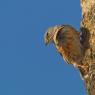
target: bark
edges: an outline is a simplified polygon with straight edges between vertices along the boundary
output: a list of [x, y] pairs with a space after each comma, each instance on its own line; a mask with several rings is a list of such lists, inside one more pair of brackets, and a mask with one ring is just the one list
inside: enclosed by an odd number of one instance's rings
[[82, 11], [82, 15], [81, 26], [82, 35], [83, 41], [84, 53], [82, 62], [85, 67], [84, 73], [80, 68], [80, 72], [83, 73], [83, 78], [84, 80], [85, 86], [87, 91], [87, 95], [95, 95], [95, 0], [81, 0], [80, 2]]

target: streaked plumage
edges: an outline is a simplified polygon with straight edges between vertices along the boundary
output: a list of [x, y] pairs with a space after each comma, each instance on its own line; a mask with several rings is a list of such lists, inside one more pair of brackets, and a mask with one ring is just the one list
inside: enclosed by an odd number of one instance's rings
[[50, 27], [46, 33], [45, 32], [44, 39], [46, 44], [50, 43], [48, 42], [53, 42], [58, 51], [66, 62], [69, 64], [72, 64], [77, 67], [79, 66], [81, 65], [79, 65], [82, 59], [82, 48], [81, 46], [79, 33], [71, 26], [69, 25], [57, 25], [53, 27]]

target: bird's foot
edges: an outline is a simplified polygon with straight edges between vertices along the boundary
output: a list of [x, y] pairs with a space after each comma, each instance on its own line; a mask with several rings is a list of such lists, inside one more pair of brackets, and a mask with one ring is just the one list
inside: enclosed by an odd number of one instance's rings
[[88, 66], [85, 66], [74, 63], [74, 65], [73, 63], [74, 67], [80, 68], [84, 70], [87, 70]]

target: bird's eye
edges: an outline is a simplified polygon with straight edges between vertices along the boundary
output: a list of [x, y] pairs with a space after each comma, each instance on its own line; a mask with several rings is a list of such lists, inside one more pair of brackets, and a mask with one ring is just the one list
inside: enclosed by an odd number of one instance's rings
[[47, 36], [49, 36], [49, 33], [47, 33]]

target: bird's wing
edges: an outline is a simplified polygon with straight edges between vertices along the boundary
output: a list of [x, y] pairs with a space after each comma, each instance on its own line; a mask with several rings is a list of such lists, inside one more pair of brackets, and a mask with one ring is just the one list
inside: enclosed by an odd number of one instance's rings
[[56, 45], [57, 49], [61, 54], [64, 59], [67, 63], [76, 63], [73, 61], [76, 61], [80, 59], [81, 57], [81, 50], [80, 46], [81, 46], [80, 42], [79, 35], [77, 32], [77, 31], [71, 29], [71, 30], [64, 32], [66, 31], [61, 30], [61, 31], [57, 33], [56, 39], [57, 43]]

